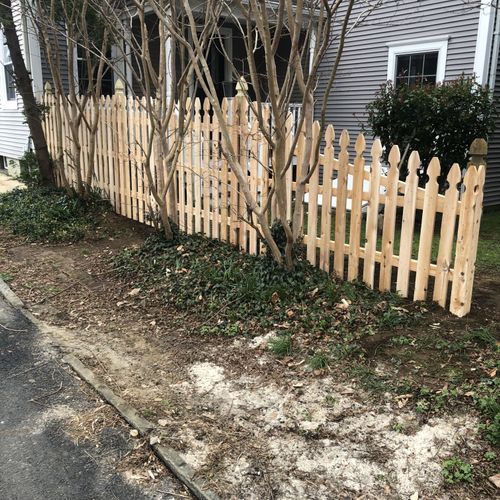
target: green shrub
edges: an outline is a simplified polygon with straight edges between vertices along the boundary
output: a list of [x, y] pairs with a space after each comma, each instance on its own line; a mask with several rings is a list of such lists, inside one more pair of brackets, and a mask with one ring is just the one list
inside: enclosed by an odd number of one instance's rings
[[70, 242], [79, 240], [85, 235], [86, 231], [94, 225], [98, 217], [107, 206], [95, 192], [88, 200], [84, 201], [75, 197], [71, 197], [61, 190], [52, 190], [40, 187], [31, 186], [26, 189], [18, 189], [0, 195], [0, 224], [8, 228], [15, 234], [27, 237], [29, 241]]
[[368, 123], [374, 136], [379, 136], [383, 144], [387, 147], [386, 156], [394, 144], [398, 145], [402, 152], [409, 146], [409, 151], [415, 150], [419, 151], [422, 162], [425, 168], [433, 156], [437, 156], [441, 161], [442, 171], [445, 177], [453, 163], [457, 162], [461, 166], [465, 168], [469, 146], [475, 138], [486, 138], [494, 130], [495, 108], [488, 89], [476, 83], [474, 79], [462, 77], [457, 80], [434, 86], [416, 86], [400, 85], [396, 87], [390, 82], [382, 86], [374, 101], [367, 106]]
[[461, 459], [457, 457], [454, 457], [450, 459], [443, 462], [442, 470], [442, 474], [444, 479], [447, 483], [454, 484], [462, 482], [473, 483], [473, 466], [470, 464], [465, 462]]

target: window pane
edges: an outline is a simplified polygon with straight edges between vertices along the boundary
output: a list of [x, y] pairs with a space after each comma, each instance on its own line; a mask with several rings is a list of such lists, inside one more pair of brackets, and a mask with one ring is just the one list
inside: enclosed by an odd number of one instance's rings
[[436, 83], [436, 75], [427, 75], [423, 77], [423, 84], [428, 85], [435, 85]]
[[9, 64], [4, 66], [5, 73], [6, 91], [7, 99], [10, 100], [15, 100], [16, 98], [16, 94], [15, 81], [13, 75], [13, 68], [12, 64]]
[[409, 71], [410, 55], [398, 55], [397, 58], [397, 62], [396, 77], [398, 78], [404, 76], [408, 76]]
[[438, 53], [439, 52], [435, 52], [433, 53], [429, 53], [425, 54], [424, 69], [424, 74], [427, 75], [436, 75], [437, 71]]
[[423, 63], [424, 55], [422, 54], [413, 54], [412, 56], [411, 54], [410, 67], [410, 76], [418, 76], [422, 75], [423, 71]]

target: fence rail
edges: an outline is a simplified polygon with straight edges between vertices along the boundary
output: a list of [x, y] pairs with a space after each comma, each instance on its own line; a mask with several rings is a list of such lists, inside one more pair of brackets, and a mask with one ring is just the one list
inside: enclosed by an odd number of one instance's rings
[[[463, 176], [458, 164], [453, 166], [447, 176], [448, 190], [439, 194], [439, 159], [433, 159], [427, 167], [428, 180], [424, 188], [418, 185], [417, 169], [421, 166], [418, 153], [413, 152], [408, 161], [409, 174], [404, 182], [399, 179], [400, 154], [397, 145], [390, 150], [388, 171], [384, 172], [381, 164], [382, 148], [378, 140], [367, 153], [363, 135], [359, 135], [353, 145], [346, 130], [341, 133], [337, 143], [333, 127], [329, 126], [321, 138], [319, 123], [314, 123], [313, 141], [322, 141], [318, 164], [307, 184], [304, 200], [305, 234], [308, 261], [347, 280], [361, 279], [370, 287], [399, 293], [416, 301], [431, 299], [460, 317], [470, 311], [485, 175], [485, 165], [470, 165]], [[255, 220], [247, 208], [235, 175], [222, 153], [220, 127], [208, 103], [194, 100], [194, 111], [176, 173], [177, 210], [180, 228], [188, 233], [201, 232], [207, 236], [231, 243], [252, 254], [259, 254], [263, 248]], [[145, 171], [145, 146], [151, 130], [143, 101], [118, 95], [102, 98], [96, 108], [89, 100], [85, 110], [88, 121], [98, 112], [93, 185], [107, 194], [115, 211], [128, 218], [148, 223], [148, 215], [156, 210]], [[224, 100], [223, 109], [231, 126], [231, 137], [242, 164], [247, 166], [247, 180], [250, 191], [260, 206], [267, 202], [273, 183], [270, 151], [251, 112], [239, 113], [240, 119], [230, 122], [236, 115], [233, 101]], [[44, 124], [52, 157], [62, 153], [62, 166], [70, 182], [77, 181], [72, 165], [70, 124], [62, 111], [61, 99], [46, 92], [45, 101], [48, 111]], [[295, 165], [303, 159], [305, 138], [303, 134], [297, 140], [294, 163], [286, 175], [287, 197], [287, 216], [291, 217], [297, 179]], [[82, 125], [79, 131], [83, 166], [88, 169], [89, 130]], [[277, 209], [273, 200], [270, 217], [275, 217]], [[262, 111], [266, 120], [272, 120], [265, 106]], [[294, 130], [291, 111], [289, 129]]]

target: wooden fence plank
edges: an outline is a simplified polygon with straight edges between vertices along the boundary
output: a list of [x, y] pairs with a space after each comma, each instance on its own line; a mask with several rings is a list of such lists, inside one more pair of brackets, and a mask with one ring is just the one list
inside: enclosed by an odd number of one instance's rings
[[[335, 215], [335, 240], [334, 263], [334, 269], [336, 273], [340, 278], [344, 278], [344, 249], [346, 230], [346, 212], [347, 190], [349, 155], [348, 149], [349, 145], [349, 135], [347, 130], [343, 130], [340, 137], [340, 149], [338, 166], [337, 185], [337, 191]], [[326, 189], [332, 189], [328, 185]], [[323, 197], [323, 204], [325, 202]]]
[[437, 261], [438, 273], [435, 279], [434, 285], [433, 300], [437, 302], [443, 307], [445, 307], [447, 299], [450, 270], [451, 270], [453, 245], [457, 218], [456, 210], [458, 201], [459, 193], [457, 186], [461, 179], [461, 171], [459, 166], [456, 162], [450, 170], [447, 177], [447, 181], [449, 186], [445, 194], [445, 201], [444, 210], [441, 223], [440, 240]]
[[[226, 157], [228, 146], [225, 144], [226, 140], [221, 138], [221, 182], [221, 206], [220, 210], [221, 216], [220, 237], [222, 241], [229, 242], [228, 228], [229, 208], [228, 209], [229, 197], [229, 187], [228, 185], [229, 181], [228, 162]], [[229, 107], [227, 98], [224, 98], [221, 107], [223, 116], [227, 118], [229, 111], [228, 107]]]
[[484, 164], [480, 164], [477, 168], [477, 181], [475, 189], [476, 201], [474, 209], [474, 220], [473, 233], [471, 245], [471, 253], [469, 261], [470, 263], [466, 277], [467, 282], [465, 288], [465, 296], [464, 305], [460, 312], [462, 316], [470, 312], [471, 306], [473, 287], [478, 244], [480, 229], [480, 225], [483, 209], [484, 188], [486, 172], [486, 167]]
[[426, 192], [422, 217], [418, 255], [418, 263], [415, 284], [414, 297], [414, 301], [423, 300], [426, 298], [429, 279], [429, 268], [431, 261], [432, 245], [434, 232], [436, 209], [436, 203], [439, 187], [437, 179], [440, 173], [440, 166], [438, 158], [433, 158], [429, 164], [427, 169], [428, 181], [426, 185]]
[[391, 287], [392, 269], [392, 258], [394, 246], [394, 241], [398, 188], [400, 152], [398, 146], [393, 146], [389, 154], [389, 162], [390, 166], [387, 177], [387, 189], [385, 203], [382, 242], [382, 261], [380, 267], [379, 289], [382, 291], [389, 291]]
[[399, 263], [397, 277], [396, 291], [402, 296], [407, 297], [409, 284], [410, 270], [410, 264], [412, 257], [416, 208], [416, 196], [418, 185], [418, 178], [417, 171], [420, 165], [420, 158], [418, 152], [413, 151], [409, 157], [408, 166], [408, 174], [406, 178], [404, 198], [404, 203], [401, 227], [399, 258]]
[[376, 139], [373, 144], [371, 150], [370, 189], [367, 213], [367, 218], [365, 235], [365, 248], [363, 278], [364, 282], [369, 286], [373, 288], [374, 284], [375, 260], [375, 255], [377, 244], [378, 222], [380, 187], [380, 160], [382, 153], [382, 146], [380, 140]]
[[[318, 205], [318, 197], [319, 175], [320, 166], [317, 164], [309, 181], [309, 190], [308, 207], [307, 211], [308, 215], [307, 222], [307, 233], [310, 237], [307, 246], [307, 258], [311, 264], [316, 265], [316, 248]], [[313, 150], [311, 156], [313, 156], [316, 143], [320, 138], [320, 125], [318, 121], [313, 124]], [[328, 134], [334, 134], [331, 130]]]
[[201, 183], [202, 173], [202, 143], [201, 108], [201, 102], [199, 98], [195, 98], [194, 105], [193, 147], [193, 152], [194, 162], [192, 172], [193, 170], [193, 191], [194, 213], [194, 231], [197, 233], [201, 232], [202, 228], [202, 209], [201, 211], [202, 197]]
[[364, 175], [363, 177], [365, 161], [363, 157], [366, 145], [363, 134], [359, 134], [356, 140], [355, 147], [356, 156], [354, 160], [353, 191], [351, 202], [350, 231], [349, 236], [349, 242], [350, 248], [348, 262], [348, 280], [357, 280], [359, 271], [359, 259], [361, 239], [362, 207], [363, 187]]
[[210, 186], [211, 182], [211, 166], [210, 155], [211, 151], [210, 136], [211, 131], [210, 104], [208, 98], [205, 98], [203, 105], [203, 121], [202, 166], [203, 178], [202, 176], [203, 188], [203, 232], [207, 237], [211, 237], [210, 224], [210, 220], [211, 204], [210, 200], [211, 190]]
[[[330, 270], [330, 248], [329, 243], [331, 239], [331, 203], [332, 197], [331, 193], [332, 185], [332, 177], [334, 161], [334, 148], [333, 144], [335, 137], [334, 128], [331, 125], [326, 128], [325, 137], [324, 164], [323, 181], [324, 190], [323, 191], [321, 217], [321, 235], [320, 258], [320, 268], [327, 272]], [[345, 139], [341, 138], [341, 144], [345, 144]]]
[[465, 190], [463, 194], [458, 229], [451, 296], [450, 311], [454, 314], [460, 317], [466, 314], [468, 308], [467, 299], [468, 292], [467, 287], [471, 285], [468, 281], [469, 267], [474, 264], [470, 262], [472, 251], [472, 247], [474, 243], [474, 232], [475, 210], [477, 197], [476, 188], [478, 184], [478, 172], [475, 166], [471, 165], [467, 169], [464, 179], [464, 186]]

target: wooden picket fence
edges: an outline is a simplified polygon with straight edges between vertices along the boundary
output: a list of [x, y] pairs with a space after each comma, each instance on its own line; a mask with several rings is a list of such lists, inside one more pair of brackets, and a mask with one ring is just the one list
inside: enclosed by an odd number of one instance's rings
[[[418, 186], [417, 169], [421, 166], [417, 152], [412, 153], [408, 162], [409, 174], [404, 182], [399, 180], [400, 151], [395, 145], [390, 152], [388, 170], [383, 172], [381, 161], [382, 147], [376, 140], [367, 154], [363, 134], [357, 137], [350, 163], [351, 142], [347, 130], [340, 133], [338, 155], [335, 150], [335, 131], [330, 125], [322, 139], [319, 135], [319, 123], [314, 123], [313, 140], [322, 142], [318, 165], [307, 184], [304, 204], [307, 256], [311, 263], [348, 280], [363, 280], [368, 286], [385, 291], [395, 291], [416, 301], [430, 298], [456, 315], [463, 316], [470, 310], [485, 177], [485, 165], [470, 165], [463, 176], [458, 164], [452, 167], [447, 178], [449, 187], [443, 195], [439, 193], [437, 178], [440, 173], [439, 159], [433, 159], [427, 169], [429, 179], [424, 188]], [[179, 163], [176, 180], [179, 227], [188, 233], [200, 233], [238, 246], [244, 251], [254, 254], [264, 251], [255, 222], [247, 208], [236, 178], [222, 153], [220, 128], [207, 100], [202, 104], [197, 98], [193, 104], [193, 116]], [[99, 112], [93, 185], [105, 193], [117, 213], [143, 223], [151, 222], [149, 215], [155, 212], [155, 204], [150, 194], [145, 169], [145, 147], [150, 127], [143, 103], [139, 98], [125, 98], [122, 93], [102, 98], [96, 110], [89, 101], [86, 111], [88, 118]], [[244, 100], [225, 100], [222, 107], [231, 125], [232, 141], [242, 163], [247, 165], [248, 187], [260, 206], [266, 203], [272, 187], [271, 152]], [[44, 124], [51, 153], [56, 158], [58, 142], [63, 144], [63, 166], [70, 182], [76, 182], [70, 152], [71, 135], [63, 113], [55, 113], [62, 100], [46, 92], [45, 103], [49, 110]], [[296, 184], [295, 165], [303, 159], [304, 137], [302, 133], [297, 142], [294, 165], [287, 173], [287, 216], [291, 218]], [[82, 146], [82, 161], [87, 163], [88, 131], [82, 125], [79, 139]], [[293, 116], [290, 112], [288, 119], [289, 140], [293, 141]], [[271, 125], [273, 119], [265, 106], [262, 112]], [[272, 201], [270, 218], [276, 217], [276, 203]]]

